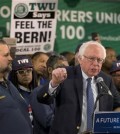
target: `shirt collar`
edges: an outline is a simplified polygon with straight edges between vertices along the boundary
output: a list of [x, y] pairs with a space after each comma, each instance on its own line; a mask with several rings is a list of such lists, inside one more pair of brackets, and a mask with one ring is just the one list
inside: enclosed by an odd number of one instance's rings
[[[82, 70], [82, 75], [85, 80], [87, 80], [87, 78], [89, 78], [83, 71], [82, 69], [81, 72]], [[94, 76], [91, 77], [93, 82], [94, 79]]]

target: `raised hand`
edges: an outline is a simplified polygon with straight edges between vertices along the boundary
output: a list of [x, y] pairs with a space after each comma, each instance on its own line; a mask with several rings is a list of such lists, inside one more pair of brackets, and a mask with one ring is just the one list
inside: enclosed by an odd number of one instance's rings
[[54, 70], [53, 69], [52, 76], [51, 85], [53, 88], [57, 86], [67, 78], [67, 72], [65, 68], [58, 68]]

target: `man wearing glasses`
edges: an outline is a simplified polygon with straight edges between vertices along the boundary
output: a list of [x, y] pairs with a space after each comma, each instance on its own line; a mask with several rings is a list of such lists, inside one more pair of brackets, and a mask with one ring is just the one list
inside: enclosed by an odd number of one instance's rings
[[33, 70], [33, 66], [31, 60], [32, 59], [28, 56], [27, 56], [22, 55], [18, 56], [15, 58], [14, 59], [12, 62], [12, 71], [10, 73], [9, 78], [10, 80], [18, 90], [19, 92], [25, 100], [26, 104], [27, 102], [28, 110], [31, 121], [33, 121], [32, 110], [31, 111], [30, 99], [30, 95], [32, 91], [36, 86], [37, 88], [37, 80], [35, 74]]
[[35, 75], [33, 71], [33, 66], [31, 60], [32, 59], [28, 56], [24, 56], [20, 55], [22, 56], [17, 56], [12, 62], [12, 71], [10, 72], [10, 76], [9, 76], [12, 83], [16, 86], [18, 90], [24, 98], [26, 101], [28, 105], [29, 103], [29, 96], [31, 92], [37, 85], [37, 80], [35, 83], [35, 78], [34, 74]]
[[[120, 111], [120, 96], [115, 87], [113, 84], [111, 77], [107, 76], [106, 74], [101, 71], [101, 68], [106, 56], [106, 51], [104, 47], [98, 42], [94, 41], [90, 41], [82, 44], [79, 50], [78, 57], [79, 65], [75, 66], [71, 66], [64, 68], [58, 68], [52, 71], [52, 78], [49, 84], [43, 87], [41, 92], [39, 92], [37, 97], [39, 102], [44, 103], [50, 103], [53, 97], [57, 98], [56, 99], [56, 106], [55, 115], [53, 123], [51, 127], [50, 134], [80, 134], [86, 131], [92, 131], [92, 121], [93, 123], [92, 117], [94, 110], [97, 111], [114, 111], [112, 110]], [[98, 79], [100, 76], [109, 89], [106, 90], [103, 86], [102, 87], [98, 81]], [[98, 101], [96, 108], [97, 109], [94, 109], [94, 105], [96, 101], [96, 99], [100, 94], [104, 94]]]

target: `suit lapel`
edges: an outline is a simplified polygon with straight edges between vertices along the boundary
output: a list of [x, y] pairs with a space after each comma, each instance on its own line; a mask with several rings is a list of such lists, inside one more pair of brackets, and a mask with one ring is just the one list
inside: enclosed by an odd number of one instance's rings
[[82, 109], [83, 95], [83, 86], [82, 73], [80, 67], [81, 66], [77, 66], [76, 70], [75, 71], [76, 75], [75, 73], [75, 84], [76, 92], [80, 106], [80, 109]]

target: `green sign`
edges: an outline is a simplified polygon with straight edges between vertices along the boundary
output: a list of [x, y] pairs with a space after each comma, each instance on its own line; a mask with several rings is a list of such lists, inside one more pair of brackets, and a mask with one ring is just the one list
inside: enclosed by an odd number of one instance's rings
[[98, 32], [101, 37], [101, 41], [104, 46], [109, 46], [113, 47], [119, 54], [120, 48], [120, 28], [119, 30], [120, 24], [120, 3], [113, 1], [115, 2], [103, 2], [99, 0], [95, 0], [98, 2], [92, 2], [92, 0], [75, 0], [71, 1], [67, 0], [59, 0], [58, 9], [58, 15], [57, 32], [56, 36], [57, 34], [55, 49], [56, 50], [61, 52], [66, 50], [70, 51], [74, 51], [77, 45], [83, 43], [81, 42], [87, 41], [91, 39], [91, 33], [94, 32]]
[[5, 37], [9, 37], [10, 33], [10, 24], [11, 10], [11, 1], [5, 0], [1, 2], [0, 5], [0, 38]]

